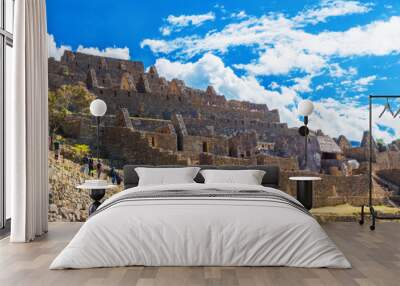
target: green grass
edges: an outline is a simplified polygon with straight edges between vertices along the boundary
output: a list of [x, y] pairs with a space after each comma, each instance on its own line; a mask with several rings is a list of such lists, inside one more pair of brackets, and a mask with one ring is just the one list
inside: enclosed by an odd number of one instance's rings
[[[339, 215], [346, 216], [355, 215], [359, 215], [361, 211], [361, 207], [349, 205], [350, 204], [342, 204], [344, 205], [330, 206], [312, 209], [311, 212], [312, 214], [325, 215], [334, 215], [341, 216]], [[391, 214], [400, 214], [400, 208], [396, 208], [383, 205], [378, 205], [380, 206], [374, 206], [375, 211]], [[365, 212], [369, 212], [369, 208], [365, 208]]]
[[[339, 221], [356, 221], [360, 218], [361, 207], [349, 205], [350, 204], [342, 204], [344, 205], [330, 206], [318, 208], [315, 208], [311, 210], [312, 215], [320, 222]], [[374, 206], [374, 208], [378, 213], [391, 214], [389, 215], [396, 214], [400, 215], [400, 208], [396, 208], [383, 205]], [[368, 219], [370, 215], [369, 208], [365, 208], [366, 219]]]

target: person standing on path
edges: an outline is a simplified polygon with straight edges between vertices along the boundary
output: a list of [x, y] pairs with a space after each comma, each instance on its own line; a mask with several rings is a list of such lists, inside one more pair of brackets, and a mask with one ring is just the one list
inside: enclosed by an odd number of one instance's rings
[[92, 176], [93, 176], [94, 164], [94, 162], [92, 157], [89, 157], [89, 161], [88, 165], [89, 169], [89, 175]]

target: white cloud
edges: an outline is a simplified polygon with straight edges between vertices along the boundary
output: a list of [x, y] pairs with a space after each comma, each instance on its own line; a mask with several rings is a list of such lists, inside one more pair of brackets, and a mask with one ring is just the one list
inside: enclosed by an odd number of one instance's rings
[[172, 32], [172, 31], [171, 27], [167, 26], [162, 26], [164, 27], [160, 27], [160, 31], [163, 36], [167, 36], [171, 34]]
[[84, 47], [80, 44], [76, 51], [82, 53], [98, 56], [114, 58], [118, 59], [129, 60], [130, 58], [129, 52], [129, 48], [127, 47], [122, 48], [114, 47], [108, 47], [102, 50], [96, 47]]
[[241, 11], [236, 13], [231, 13], [231, 18], [243, 19], [247, 17], [248, 17], [248, 16], [244, 10]]
[[327, 67], [333, 57], [363, 56], [370, 55], [379, 56], [400, 53], [400, 16], [394, 16], [385, 21], [375, 21], [367, 25], [353, 27], [344, 31], [325, 31], [315, 34], [301, 30], [293, 19], [289, 19], [281, 14], [262, 15], [260, 18], [252, 17], [243, 20], [238, 23], [232, 23], [225, 26], [222, 30], [210, 31], [204, 36], [179, 37], [168, 41], [147, 39], [140, 43], [142, 47], [148, 46], [153, 52], [162, 53], [176, 53], [179, 57], [188, 58], [209, 52], [226, 53], [232, 48], [239, 46], [251, 47], [260, 56], [247, 64], [236, 65], [255, 75], [286, 74], [293, 70], [298, 70], [313, 73]]
[[314, 25], [320, 22], [325, 22], [327, 18], [331, 17], [342, 16], [353, 14], [358, 14], [370, 12], [372, 4], [370, 3], [363, 4], [358, 1], [331, 0], [326, 0], [328, 1], [323, 1], [319, 7], [310, 9], [307, 10], [298, 14], [293, 20], [301, 24], [310, 23]]
[[52, 57], [59, 61], [66, 50], [72, 50], [72, 48], [70, 46], [62, 45], [58, 47], [57, 46], [54, 36], [51, 34], [47, 34], [48, 55], [50, 57]]
[[296, 83], [291, 88], [296, 91], [301, 93], [306, 92], [311, 92], [312, 90], [310, 86], [312, 81], [313, 76], [312, 75], [308, 75], [302, 78], [295, 78], [292, 80]]
[[363, 77], [356, 80], [352, 80], [350, 79], [344, 80], [341, 82], [342, 86], [344, 86], [350, 90], [353, 90], [359, 92], [364, 92], [368, 90], [368, 86], [372, 85], [374, 81], [380, 79], [375, 75], [370, 75], [372, 76]]
[[[344, 67], [339, 64], [342, 59], [360, 56], [380, 56], [400, 53], [400, 16], [393, 16], [384, 20], [373, 21], [365, 25], [352, 27], [342, 31], [332, 31], [326, 30], [317, 33], [304, 30], [304, 25], [327, 21], [328, 17], [365, 13], [371, 9], [371, 4], [359, 1], [323, 1], [321, 5], [305, 11], [292, 19], [282, 14], [272, 13], [259, 17], [249, 16], [229, 24], [219, 30], [212, 30], [202, 36], [198, 35], [174, 38], [170, 40], [157, 40], [147, 39], [140, 43], [142, 47], [149, 47], [153, 52], [171, 55], [178, 60], [172, 61], [164, 58], [157, 60], [156, 65], [160, 74], [170, 79], [175, 77], [183, 80], [190, 86], [204, 88], [211, 83], [218, 92], [232, 98], [267, 104], [271, 108], [278, 108], [283, 122], [287, 122], [291, 127], [300, 125], [294, 106], [301, 100], [300, 94], [309, 92], [322, 90], [327, 87], [336, 87], [338, 93], [341, 97], [340, 101], [332, 98], [315, 101], [316, 110], [310, 119], [310, 128], [321, 129], [331, 136], [336, 137], [342, 134], [353, 140], [361, 140], [362, 131], [368, 129], [368, 108], [359, 104], [359, 99], [366, 95], [361, 94], [357, 97], [349, 97], [347, 91], [363, 92], [376, 80], [384, 78], [373, 76], [355, 79], [359, 71], [354, 67]], [[231, 67], [226, 66], [221, 58], [234, 48], [239, 46], [251, 49], [255, 56], [249, 63], [237, 63], [231, 65], [247, 72], [241, 76], [236, 75]], [[388, 142], [400, 136], [400, 125], [393, 120], [381, 118], [380, 125], [394, 129], [395, 135], [374, 125], [375, 138], [382, 138]], [[292, 84], [287, 86], [272, 81], [266, 88], [258, 82], [257, 77], [265, 75], [290, 75], [294, 71], [300, 71], [302, 76], [291, 79]], [[321, 84], [314, 88], [312, 84], [313, 76], [327, 75], [335, 79]], [[334, 86], [339, 78], [341, 83], [339, 87]], [[195, 61], [189, 61], [194, 56], [201, 59]]]
[[[368, 55], [381, 56], [396, 53], [400, 53], [400, 17], [392, 17], [387, 21], [376, 21], [364, 26], [356, 27], [351, 28], [343, 32], [331, 32], [327, 31], [316, 35], [307, 33], [303, 31], [295, 29], [291, 29], [284, 34], [280, 32], [273, 37], [269, 38], [265, 38], [265, 44], [270, 44], [272, 47], [260, 52], [259, 58], [251, 63], [246, 65], [238, 65], [248, 72], [257, 75], [280, 74], [287, 74], [291, 71], [297, 69], [309, 73], [316, 72], [325, 67], [332, 57], [364, 56]], [[345, 71], [339, 70], [336, 65], [336, 76]], [[355, 73], [355, 69], [349, 69], [346, 73]]]
[[186, 37], [182, 39], [179, 38], [172, 42], [170, 41], [154, 39], [147, 39], [143, 40], [140, 44], [141, 48], [148, 47], [150, 48], [153, 53], [160, 54], [167, 54], [179, 49], [182, 44], [183, 41], [188, 41], [188, 40], [196, 38], [197, 37], [193, 36], [191, 37]]
[[196, 26], [196, 27], [201, 25], [205, 22], [207, 21], [211, 21], [215, 20], [215, 15], [213, 12], [209, 12], [205, 14], [191, 15], [182, 15], [178, 16], [170, 15], [166, 18], [167, 25], [161, 27], [160, 30], [163, 36], [167, 36], [171, 34], [172, 32], [176, 32], [180, 31], [185, 27], [192, 26]]
[[277, 83], [273, 81], [273, 82], [270, 83], [268, 87], [271, 89], [276, 89], [280, 87], [281, 86]]
[[354, 67], [350, 67], [347, 69], [343, 68], [337, 63], [332, 63], [334, 64], [330, 64], [328, 68], [329, 70], [329, 75], [332, 77], [338, 77], [336, 78], [347, 76], [353, 76], [357, 74], [358, 72], [356, 68]]
[[227, 13], [227, 11], [224, 5], [220, 4], [218, 4], [218, 3], [213, 6], [215, 9], [216, 9], [220, 10], [223, 14]]
[[316, 86], [315, 90], [318, 91], [322, 90], [326, 87], [330, 87], [334, 85], [333, 84], [332, 82], [327, 82]]
[[351, 28], [343, 32], [325, 32], [315, 35], [308, 34], [306, 37], [295, 42], [297, 48], [301, 47], [311, 53], [316, 53], [327, 56], [338, 56], [342, 57], [355, 56], [364, 56], [368, 55], [381, 56], [400, 52], [400, 16], [394, 16], [385, 21], [376, 21], [364, 26], [359, 26]]
[[[131, 59], [130, 58], [129, 51], [129, 47], [122, 48], [112, 47], [108, 47], [102, 50], [96, 47], [84, 47], [80, 44], [76, 51], [79, 52], [99, 56], [115, 58], [127, 60]], [[49, 57], [53, 57], [59, 61], [66, 50], [73, 50], [71, 46], [63, 45], [57, 47], [57, 45], [54, 36], [48, 33], [47, 37], [48, 51]]]
[[174, 26], [185, 27], [191, 25], [197, 26], [205, 22], [206, 21], [211, 21], [215, 19], [215, 16], [213, 12], [209, 12], [205, 14], [193, 15], [182, 15], [178, 16], [170, 15], [167, 18], [167, 22], [172, 25]]
[[[292, 27], [292, 23], [281, 15], [273, 18], [264, 15], [260, 18], [252, 18], [244, 20], [238, 23], [229, 24], [220, 31], [213, 31], [209, 32], [203, 37], [196, 36], [184, 37], [179, 37], [169, 41], [164, 41], [165, 45], [168, 45], [168, 53], [175, 51], [179, 51], [182, 55], [191, 56], [211, 51], [226, 52], [229, 48], [242, 45], [246, 46], [259, 45], [264, 45], [270, 43], [275, 36], [286, 32], [289, 33]], [[147, 39], [142, 42], [142, 46], [148, 46], [152, 48]]]
[[141, 48], [143, 48], [147, 46], [151, 49], [152, 52], [157, 53], [168, 53], [174, 50], [173, 49], [173, 48], [167, 41], [163, 40], [145, 39], [140, 44]]
[[[310, 34], [300, 30], [295, 29], [291, 29], [285, 32], [282, 31], [270, 38], [259, 39], [260, 43], [265, 40], [264, 45], [272, 45], [264, 51], [261, 50], [259, 58], [251, 63], [246, 65], [238, 65], [250, 73], [258, 75], [279, 74], [286, 74], [295, 69], [301, 70], [309, 73], [317, 71], [326, 66], [332, 57], [364, 56], [369, 55], [380, 56], [400, 53], [400, 17], [392, 17], [387, 21], [377, 21], [364, 26], [352, 28], [343, 32], [323, 32], [319, 34]], [[356, 69], [350, 69], [345, 72], [348, 74], [355, 74]], [[345, 71], [338, 70], [336, 65], [336, 76]]]
[[177, 61], [173, 62], [167, 59], [161, 58], [156, 61], [155, 65], [160, 75], [164, 76], [168, 79], [178, 78], [184, 81], [189, 86], [205, 89], [209, 85], [213, 85], [217, 92], [224, 95], [229, 98], [244, 100], [260, 103], [267, 103], [268, 107], [272, 109], [279, 108], [280, 114], [283, 122], [287, 122], [294, 127], [300, 123], [295, 113], [293, 113], [289, 106], [293, 104], [296, 100], [297, 96], [296, 92], [286, 87], [281, 87], [281, 92], [268, 90], [259, 84], [255, 77], [251, 76], [244, 76], [240, 77], [236, 75], [230, 67], [226, 67], [221, 59], [217, 56], [208, 53], [195, 62], [182, 63]]
[[[354, 101], [344, 103], [330, 98], [331, 99], [325, 99], [315, 102], [315, 112], [310, 117], [310, 128], [315, 129], [322, 129], [327, 134], [333, 137], [336, 137], [343, 134], [350, 140], [361, 141], [362, 134], [362, 130], [368, 130], [369, 111], [367, 106], [361, 106]], [[382, 107], [375, 105], [373, 107], [373, 136], [376, 138], [380, 138], [389, 143], [400, 136], [400, 125], [395, 122], [389, 114], [384, 115], [381, 119], [377, 117], [381, 111]], [[381, 129], [378, 125], [390, 128], [394, 130], [394, 136], [387, 131]]]
[[274, 48], [268, 49], [260, 55], [260, 57], [254, 62], [250, 64], [239, 64], [234, 66], [237, 68], [244, 69], [251, 74], [258, 75], [278, 75], [287, 74], [293, 70], [299, 70], [308, 73], [314, 73], [323, 68], [326, 64], [326, 60], [318, 54], [310, 54], [304, 51], [295, 49], [289, 46], [279, 44]]
[[[289, 126], [293, 127], [301, 124], [297, 116], [296, 110], [294, 107], [301, 99], [299, 92], [309, 91], [312, 76], [308, 76], [294, 79], [295, 84], [289, 87], [281, 86], [272, 82], [270, 86], [273, 90], [269, 90], [259, 84], [254, 76], [249, 75], [240, 77], [236, 75], [230, 67], [225, 66], [220, 57], [208, 53], [195, 62], [182, 63], [178, 61], [173, 61], [163, 58], [158, 59], [155, 64], [160, 75], [165, 77], [170, 80], [174, 78], [178, 78], [186, 82], [188, 86], [205, 89], [207, 85], [213, 85], [217, 92], [231, 98], [267, 104], [270, 109], [279, 109], [282, 122], [287, 122]], [[361, 141], [362, 130], [368, 130], [368, 107], [359, 105], [356, 101], [341, 102], [331, 99], [322, 99], [314, 102], [315, 106], [315, 111], [310, 118], [310, 127], [315, 130], [320, 128], [327, 134], [333, 137], [336, 137], [342, 134], [351, 140]], [[388, 118], [377, 119], [377, 115], [381, 108], [374, 105], [374, 111], [375, 115], [374, 120], [377, 123], [395, 130], [395, 134], [393, 135], [386, 131], [380, 129], [376, 123], [374, 126], [374, 134], [376, 138], [383, 138], [387, 143], [400, 136], [400, 126]], [[326, 83], [325, 86], [330, 86], [332, 83]], [[280, 91], [275, 89], [280, 87]]]
[[355, 84], [365, 86], [365, 85], [369, 85], [374, 81], [378, 78], [377, 77], [376, 75], [372, 75], [372, 76], [363, 77], [355, 81]]

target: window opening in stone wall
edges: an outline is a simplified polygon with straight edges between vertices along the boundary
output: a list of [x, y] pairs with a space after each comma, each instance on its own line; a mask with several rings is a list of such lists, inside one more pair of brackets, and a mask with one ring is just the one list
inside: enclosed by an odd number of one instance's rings
[[209, 152], [208, 147], [208, 146], [207, 142], [203, 142], [203, 152], [205, 153]]

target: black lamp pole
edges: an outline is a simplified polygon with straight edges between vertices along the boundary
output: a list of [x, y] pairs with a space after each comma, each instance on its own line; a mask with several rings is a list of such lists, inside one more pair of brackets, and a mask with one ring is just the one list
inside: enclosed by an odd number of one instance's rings
[[100, 116], [96, 116], [97, 128], [97, 161], [99, 161], [99, 135], [100, 129], [99, 131], [100, 127]]
[[304, 125], [299, 128], [299, 131], [300, 135], [305, 137], [305, 141], [304, 160], [304, 169], [307, 169], [308, 165], [308, 140], [309, 130], [307, 126], [308, 124], [308, 116], [313, 112], [314, 108], [314, 107], [313, 103], [309, 100], [303, 100], [299, 103], [298, 108], [298, 110], [299, 114], [303, 116], [303, 119]]
[[299, 129], [299, 131], [300, 135], [305, 137], [305, 141], [304, 158], [304, 169], [307, 169], [308, 163], [308, 140], [309, 130], [307, 126], [308, 124], [308, 116], [304, 116], [304, 126], [301, 126]]
[[308, 126], [307, 128], [308, 122], [308, 116], [304, 116], [305, 133], [305, 163], [305, 169], [307, 169], [308, 163]]

